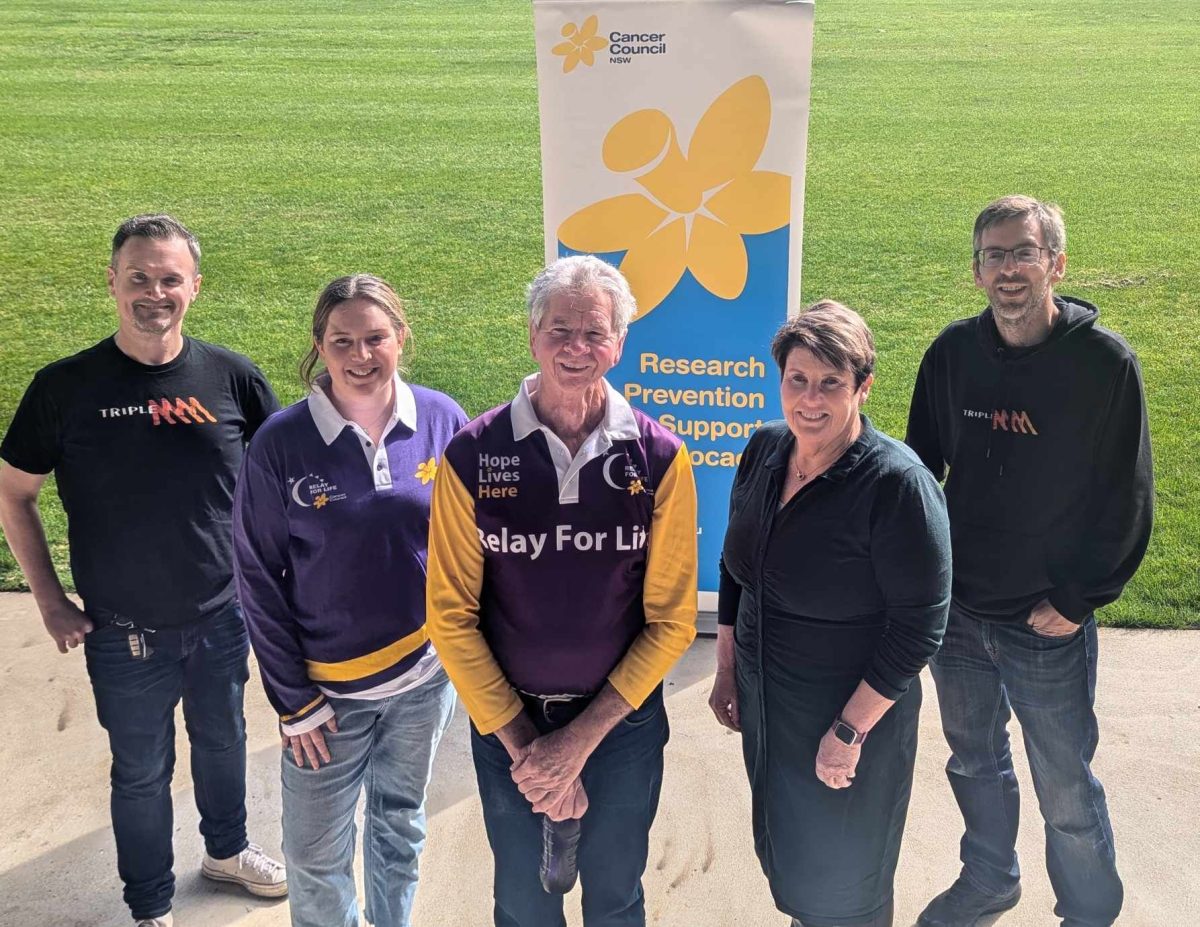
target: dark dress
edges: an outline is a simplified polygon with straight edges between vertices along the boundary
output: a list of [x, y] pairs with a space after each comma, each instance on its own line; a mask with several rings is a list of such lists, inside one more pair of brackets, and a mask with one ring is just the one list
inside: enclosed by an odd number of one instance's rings
[[[779, 508], [781, 485], [794, 441], [784, 422], [772, 422], [755, 434], [746, 448], [734, 484], [721, 567], [719, 622], [735, 625], [737, 682], [744, 755], [751, 791], [755, 847], [779, 910], [815, 927], [863, 922], [889, 903], [911, 788], [921, 694], [917, 674], [938, 648], [945, 628], [951, 581], [949, 529], [942, 490], [914, 453], [902, 444], [876, 431], [863, 415], [863, 433], [832, 467]], [[884, 697], [898, 700], [866, 738], [852, 786], [841, 790], [830, 789], [815, 777], [815, 759], [820, 740], [863, 679]]]

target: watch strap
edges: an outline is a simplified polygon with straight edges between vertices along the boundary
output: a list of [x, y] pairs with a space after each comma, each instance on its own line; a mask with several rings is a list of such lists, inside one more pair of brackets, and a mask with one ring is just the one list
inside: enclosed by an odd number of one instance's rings
[[[861, 732], [848, 723], [840, 716], [835, 721], [833, 727], [833, 731], [838, 740], [849, 746], [861, 745], [865, 741], [868, 732]], [[849, 738], [845, 735], [848, 731]]]

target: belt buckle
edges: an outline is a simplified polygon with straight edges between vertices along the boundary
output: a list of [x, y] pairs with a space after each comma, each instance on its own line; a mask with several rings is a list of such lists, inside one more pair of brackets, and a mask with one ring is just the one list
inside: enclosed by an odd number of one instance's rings
[[546, 696], [539, 699], [544, 720], [548, 723], [553, 723], [553, 719], [551, 713], [555, 706], [561, 706], [568, 705], [577, 699], [575, 696]]

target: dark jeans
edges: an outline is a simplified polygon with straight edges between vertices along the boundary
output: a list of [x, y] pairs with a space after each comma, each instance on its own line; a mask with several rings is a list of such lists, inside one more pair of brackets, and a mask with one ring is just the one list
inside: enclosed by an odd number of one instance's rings
[[[585, 927], [641, 927], [646, 923], [641, 879], [648, 857], [648, 834], [657, 810], [662, 780], [664, 747], [670, 734], [660, 687], [636, 710], [614, 728], [586, 762], [582, 777], [590, 805], [582, 820], [578, 859]], [[563, 897], [544, 893], [538, 878], [542, 847], [542, 815], [535, 814], [512, 780], [508, 753], [495, 735], [482, 736], [472, 727], [472, 748], [488, 838], [495, 859], [494, 914], [496, 927], [564, 927]]]
[[981, 892], [998, 895], [1009, 893], [1020, 879], [1015, 844], [1019, 818], [1019, 797], [1006, 726], [1013, 711], [1020, 723], [1041, 814], [1045, 822], [1047, 870], [1057, 898], [1055, 912], [1067, 927], [1108, 927], [1116, 918], [1122, 906], [1123, 888], [1116, 869], [1114, 843], [1103, 788], [1089, 768], [1099, 740], [1094, 705], [1097, 659], [1097, 638], [1094, 618], [1088, 617], [1076, 633], [1064, 638], [1043, 638], [1022, 622], [1005, 624], [975, 621], [952, 606], [944, 642], [932, 665], [945, 735], [953, 753], [946, 771], [967, 827], [961, 843], [962, 874]]
[[248, 676], [248, 638], [241, 612], [235, 604], [189, 629], [141, 634], [152, 651], [145, 659], [131, 652], [129, 629], [108, 622], [122, 620], [111, 613], [89, 613], [98, 626], [85, 640], [86, 662], [96, 701], [99, 722], [109, 735], [111, 753], [111, 808], [119, 874], [124, 884], [124, 898], [135, 919], [157, 917], [170, 910], [174, 887], [172, 838], [173, 824], [171, 782], [175, 760], [175, 709], [182, 697], [185, 724], [191, 748], [191, 767], [202, 835], [209, 856], [220, 859], [236, 855], [247, 846], [245, 799], [246, 756], [243, 693]]
[[[894, 901], [888, 901], [882, 908], [868, 919], [845, 923], [845, 927], [893, 927], [894, 919]], [[797, 918], [793, 918], [791, 927], [807, 927], [806, 923]]]

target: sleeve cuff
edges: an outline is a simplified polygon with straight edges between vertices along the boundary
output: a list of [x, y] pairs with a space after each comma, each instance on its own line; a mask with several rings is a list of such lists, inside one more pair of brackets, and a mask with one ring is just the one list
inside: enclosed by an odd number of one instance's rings
[[688, 648], [696, 636], [694, 620], [690, 623], [659, 621], [649, 623], [609, 675], [607, 680], [635, 711], [663, 680], [671, 668]]
[[524, 710], [524, 705], [515, 692], [510, 689], [511, 697], [510, 703], [506, 705], [503, 711], [486, 720], [481, 720], [472, 715], [472, 719], [478, 732], [483, 735], [491, 734], [508, 724]]
[[908, 690], [913, 678], [903, 680], [899, 686], [883, 679], [875, 668], [871, 666], [864, 675], [864, 681], [881, 696], [893, 701], [899, 700]]
[[5, 448], [0, 453], [0, 459], [16, 470], [36, 476], [48, 476], [54, 469], [53, 465], [48, 466], [41, 462], [31, 461], [23, 459], [18, 454], [14, 454], [11, 449]]
[[315, 729], [327, 721], [336, 717], [332, 706], [327, 702], [308, 716], [298, 721], [290, 723], [280, 723], [280, 730], [287, 736], [297, 736]]
[[1064, 617], [1076, 624], [1081, 624], [1094, 610], [1079, 591], [1070, 586], [1054, 588], [1047, 597], [1050, 604]]
[[720, 571], [718, 597], [717, 621], [720, 626], [732, 626], [736, 624], [742, 590], [735, 580], [727, 572], [722, 564]]

